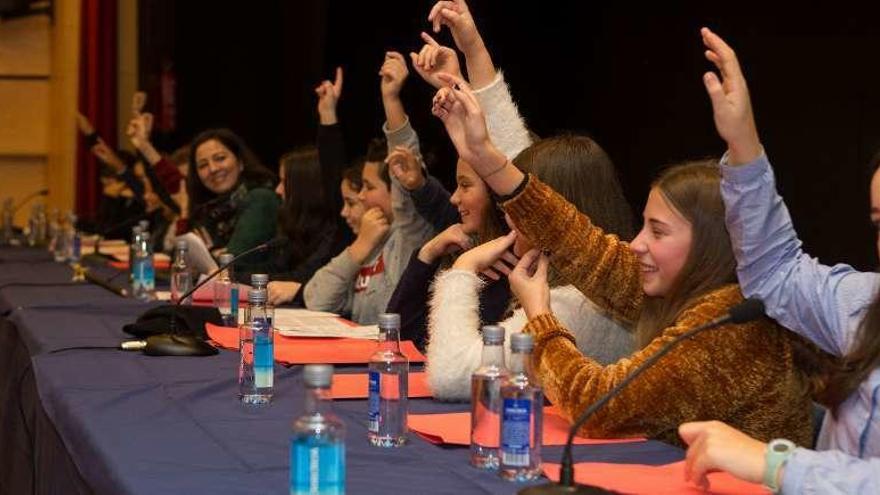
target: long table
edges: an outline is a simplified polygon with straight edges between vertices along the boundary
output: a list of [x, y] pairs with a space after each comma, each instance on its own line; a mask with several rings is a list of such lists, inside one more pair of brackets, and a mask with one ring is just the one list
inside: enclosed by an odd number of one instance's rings
[[[288, 484], [288, 440], [291, 423], [301, 409], [303, 391], [301, 366], [275, 366], [275, 400], [266, 407], [245, 406], [237, 400], [237, 353], [226, 351], [208, 358], [153, 357], [104, 349], [49, 351], [78, 346], [114, 346], [128, 337], [120, 328], [154, 304], [124, 299], [96, 286], [70, 284], [71, 268], [51, 261], [47, 252], [0, 247], [0, 400], [0, 444], [15, 446], [0, 456], [0, 493], [68, 493], [135, 494], [209, 493], [216, 494], [286, 493]], [[472, 493], [511, 494], [523, 486], [500, 480], [496, 475], [469, 467], [467, 448], [435, 446], [410, 433], [410, 443], [401, 449], [373, 449], [366, 442], [366, 400], [338, 400], [333, 407], [347, 427], [347, 490], [352, 494], [417, 493], [431, 494]], [[575, 461], [663, 464], [683, 459], [682, 451], [659, 441], [575, 447]], [[466, 411], [469, 406], [419, 399], [410, 401], [411, 413]], [[544, 448], [544, 459], [557, 461], [561, 447]], [[115, 272], [98, 268], [107, 278]], [[337, 368], [337, 373], [357, 369]]]

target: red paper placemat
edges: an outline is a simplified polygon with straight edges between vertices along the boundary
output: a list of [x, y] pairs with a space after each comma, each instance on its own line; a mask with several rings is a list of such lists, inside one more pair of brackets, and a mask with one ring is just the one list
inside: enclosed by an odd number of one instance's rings
[[[334, 374], [331, 390], [332, 399], [364, 399], [368, 397], [368, 375], [365, 373], [355, 373], [353, 374]], [[426, 372], [410, 372], [408, 376], [408, 382], [409, 398], [423, 398], [432, 397], [432, 393], [427, 384]]]
[[[274, 341], [274, 355], [276, 361], [286, 364], [366, 364], [377, 347], [376, 341], [359, 339], [286, 337], [276, 334]], [[222, 348], [238, 350], [239, 332], [237, 328], [229, 327], [221, 327], [208, 323], [205, 327], [210, 338]], [[411, 341], [401, 341], [401, 351], [411, 362], [425, 362], [425, 356], [415, 347]]]
[[[408, 423], [410, 428], [431, 443], [440, 444], [470, 445], [471, 412], [460, 413], [430, 414], [408, 414]], [[560, 416], [557, 409], [553, 406], [544, 408], [543, 423], [543, 445], [565, 445], [570, 425], [564, 418]], [[592, 439], [580, 437], [575, 437], [574, 444], [600, 444], [633, 442], [644, 441], [644, 438], [608, 439]]]
[[[684, 461], [657, 466], [634, 464], [588, 463], [575, 463], [575, 482], [596, 486], [609, 490], [629, 494], [669, 495], [673, 494], [758, 495], [768, 495], [770, 492], [760, 485], [742, 481], [725, 472], [709, 473], [710, 491], [705, 491], [693, 483], [684, 480]], [[559, 478], [559, 464], [543, 463], [543, 469], [546, 476], [556, 482]]]

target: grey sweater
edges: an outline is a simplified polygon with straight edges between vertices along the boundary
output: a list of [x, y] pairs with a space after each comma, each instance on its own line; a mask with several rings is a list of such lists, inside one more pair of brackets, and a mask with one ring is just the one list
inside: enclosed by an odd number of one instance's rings
[[[376, 324], [379, 314], [383, 312], [409, 260], [411, 253], [436, 234], [435, 230], [421, 215], [417, 214], [410, 195], [401, 185], [391, 173], [391, 200], [394, 217], [385, 243], [374, 250], [363, 265], [358, 265], [351, 257], [347, 249], [316, 272], [306, 285], [304, 291], [304, 301], [308, 309], [345, 314], [350, 314], [352, 320], [363, 325]], [[417, 156], [421, 157], [418, 138], [408, 119], [404, 125], [394, 130], [389, 129], [386, 122], [383, 128], [390, 150], [399, 145], [409, 147]]]

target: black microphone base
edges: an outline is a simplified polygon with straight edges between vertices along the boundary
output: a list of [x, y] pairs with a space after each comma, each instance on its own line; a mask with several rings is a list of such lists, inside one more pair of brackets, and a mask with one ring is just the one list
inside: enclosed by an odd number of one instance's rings
[[147, 355], [154, 356], [208, 356], [215, 355], [219, 352], [216, 348], [199, 338], [187, 335], [160, 334], [151, 336], [146, 339], [147, 344], [143, 352]]
[[563, 486], [552, 482], [541, 485], [525, 488], [517, 492], [520, 495], [603, 495], [616, 493], [602, 488], [585, 485]]

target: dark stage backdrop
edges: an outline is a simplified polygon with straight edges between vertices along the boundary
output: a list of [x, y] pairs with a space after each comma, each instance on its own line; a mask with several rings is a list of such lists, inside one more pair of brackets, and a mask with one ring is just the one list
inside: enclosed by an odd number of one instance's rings
[[[498, 67], [503, 69], [530, 127], [542, 137], [568, 130], [591, 134], [612, 155], [634, 209], [641, 210], [651, 180], [663, 166], [682, 160], [722, 154], [724, 147], [715, 133], [700, 75], [710, 67], [704, 59], [698, 29], [707, 24], [736, 48], [750, 84], [761, 136], [777, 172], [779, 183], [807, 249], [826, 263], [847, 262], [866, 270], [876, 266], [874, 233], [867, 220], [869, 159], [880, 143], [880, 29], [876, 10], [846, 2], [823, 3], [821, 8], [786, 2], [752, 3], [667, 2], [661, 7], [627, 3], [557, 1], [525, 2], [474, 0], [470, 5]], [[161, 138], [167, 147], [181, 143], [208, 126], [227, 126], [242, 134], [269, 166], [276, 167], [279, 155], [293, 146], [313, 142], [316, 120], [312, 87], [340, 64], [347, 70], [340, 112], [351, 152], [361, 153], [368, 138], [379, 134], [382, 121], [377, 72], [386, 49], [419, 50], [419, 30], [430, 29], [425, 18], [433, 2], [425, 0], [367, 2], [304, 0], [289, 1], [221, 2], [155, 0], [141, 3], [141, 81], [151, 94], [157, 94], [162, 71], [170, 67], [176, 84], [176, 127]], [[429, 115], [431, 90], [413, 73], [403, 92], [408, 111], [432, 158], [432, 170], [451, 185], [455, 158], [439, 123]], [[445, 33], [440, 42], [452, 43]]]

